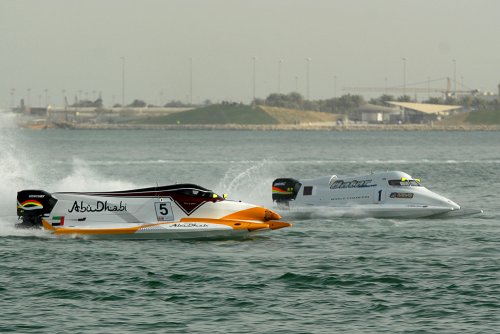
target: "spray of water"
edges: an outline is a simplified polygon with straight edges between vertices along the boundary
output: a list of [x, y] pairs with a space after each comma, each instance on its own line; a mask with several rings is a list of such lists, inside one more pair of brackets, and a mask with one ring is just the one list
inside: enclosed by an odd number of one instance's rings
[[71, 173], [56, 183], [49, 187], [53, 192], [60, 191], [106, 191], [119, 190], [132, 189], [137, 187], [133, 183], [124, 181], [111, 179], [102, 176], [97, 172], [85, 161], [79, 158], [73, 157]]
[[273, 178], [270, 171], [272, 165], [267, 159], [256, 163], [254, 161], [250, 166], [242, 168], [241, 164], [231, 166], [226, 172], [216, 188], [219, 189], [229, 194], [229, 199], [236, 200], [240, 200], [251, 203], [262, 205], [268, 207], [272, 205], [271, 192], [271, 186]]
[[40, 236], [45, 235], [42, 231], [26, 230], [17, 230], [14, 226], [17, 221], [16, 210], [16, 200], [17, 192], [23, 189], [42, 189], [50, 192], [61, 191], [93, 191], [116, 190], [136, 187], [133, 183], [105, 178], [90, 167], [84, 160], [73, 158], [71, 172], [61, 179], [45, 181], [44, 175], [34, 167], [35, 163], [30, 156], [30, 139], [23, 135], [23, 130], [18, 129], [15, 114], [0, 111], [0, 236]]
[[29, 232], [17, 231], [13, 228], [17, 219], [16, 214], [16, 196], [19, 189], [28, 187], [36, 180], [36, 176], [28, 157], [26, 151], [22, 149], [23, 145], [18, 142], [18, 131], [16, 123], [16, 115], [4, 111], [0, 111], [0, 235], [31, 235]]

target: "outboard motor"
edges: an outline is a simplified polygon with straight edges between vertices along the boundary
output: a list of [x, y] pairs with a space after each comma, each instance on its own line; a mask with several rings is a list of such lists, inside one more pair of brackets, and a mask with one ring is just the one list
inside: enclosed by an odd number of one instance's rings
[[17, 228], [42, 228], [42, 217], [45, 215], [50, 213], [57, 202], [57, 199], [47, 192], [42, 190], [24, 190], [17, 193], [17, 211], [18, 219], [22, 219], [21, 223], [16, 224]]
[[272, 197], [273, 201], [275, 201], [280, 204], [288, 205], [288, 202], [295, 199], [302, 185], [299, 181], [291, 178], [280, 178], [273, 181], [272, 186]]

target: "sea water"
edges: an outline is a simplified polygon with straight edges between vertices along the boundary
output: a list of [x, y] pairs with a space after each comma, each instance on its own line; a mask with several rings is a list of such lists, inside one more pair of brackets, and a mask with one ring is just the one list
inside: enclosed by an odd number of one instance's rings
[[[24, 130], [16, 128], [9, 117], [3, 116], [0, 128], [0, 332], [31, 333], [129, 333], [148, 332], [171, 333], [361, 333], [387, 332], [420, 333], [494, 333], [500, 329], [500, 132], [451, 132], [225, 131]], [[284, 220], [292, 222], [293, 227], [242, 240], [184, 241], [166, 240], [136, 241], [68, 239], [49, 236], [41, 231], [20, 231], [13, 228], [16, 218], [16, 191], [23, 189], [43, 189], [49, 191], [79, 191], [112, 190], [186, 182], [199, 184], [220, 193], [228, 193], [230, 198], [272, 207], [271, 182], [278, 177], [308, 178], [329, 175], [353, 175], [385, 170], [402, 170], [421, 180], [426, 187], [466, 207], [483, 208], [483, 215], [444, 219], [355, 219], [338, 217], [330, 210], [314, 210], [302, 215], [284, 214]]]

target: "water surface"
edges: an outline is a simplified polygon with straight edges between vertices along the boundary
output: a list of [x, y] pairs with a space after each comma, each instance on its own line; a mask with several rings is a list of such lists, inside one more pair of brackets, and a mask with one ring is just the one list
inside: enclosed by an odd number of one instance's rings
[[[47, 333], [63, 332], [122, 333], [126, 332], [219, 333], [362, 333], [385, 332], [423, 333], [489, 333], [500, 329], [500, 209], [500, 132], [376, 132], [226, 131], [122, 131], [64, 130], [30, 131], [0, 128], [0, 179], [2, 183], [0, 205], [0, 332]], [[465, 206], [484, 208], [484, 215], [449, 219], [341, 219], [324, 210], [283, 217], [294, 223], [294, 227], [243, 240], [187, 241], [98, 241], [54, 238], [39, 231], [14, 231], [16, 191], [25, 188], [40, 188], [48, 191], [79, 190], [114, 190], [180, 182], [197, 183], [221, 193], [227, 192], [231, 198], [271, 206], [271, 181], [278, 177], [304, 178], [331, 174], [348, 175], [382, 170], [401, 170], [421, 179], [425, 186]]]

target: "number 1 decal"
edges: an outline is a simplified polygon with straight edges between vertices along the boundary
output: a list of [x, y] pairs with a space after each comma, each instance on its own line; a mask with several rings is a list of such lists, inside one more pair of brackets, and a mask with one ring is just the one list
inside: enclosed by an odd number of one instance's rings
[[171, 203], [167, 202], [155, 202], [155, 208], [157, 219], [157, 221], [173, 221], [174, 217], [171, 206]]

